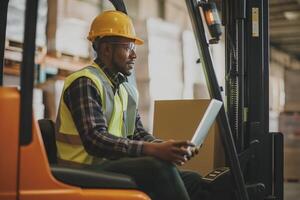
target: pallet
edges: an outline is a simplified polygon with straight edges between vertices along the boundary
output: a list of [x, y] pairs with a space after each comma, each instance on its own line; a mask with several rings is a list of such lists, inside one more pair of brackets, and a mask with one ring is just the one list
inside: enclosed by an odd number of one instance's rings
[[[8, 60], [21, 63], [20, 62], [22, 61], [23, 43], [11, 40], [6, 40], [5, 43], [5, 60]], [[35, 63], [40, 64], [45, 56], [47, 51], [46, 47], [44, 46], [38, 46], [36, 47], [35, 56]]]
[[85, 58], [75, 55], [73, 55], [58, 51], [52, 51], [48, 52], [42, 65], [52, 66], [60, 69], [63, 70], [72, 71], [70, 72], [78, 70], [90, 64], [91, 63], [91, 59], [89, 58]]
[[[6, 40], [5, 43], [5, 48], [11, 50], [22, 51], [23, 45], [23, 43], [16, 41], [10, 40]], [[46, 50], [46, 46], [36, 46], [36, 51], [39, 52], [44, 52]]]
[[51, 56], [55, 57], [59, 59], [70, 60], [77, 62], [84, 62], [88, 60], [90, 60], [90, 58], [87, 58], [76, 55], [69, 54], [64, 52], [58, 51], [48, 51], [48, 53], [47, 54]]

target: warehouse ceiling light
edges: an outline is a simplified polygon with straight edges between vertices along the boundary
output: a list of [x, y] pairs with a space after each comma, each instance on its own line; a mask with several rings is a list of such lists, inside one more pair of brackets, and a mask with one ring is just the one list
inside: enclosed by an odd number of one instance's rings
[[292, 11], [285, 11], [284, 13], [284, 17], [289, 20], [297, 20], [299, 18], [300, 14], [298, 12]]

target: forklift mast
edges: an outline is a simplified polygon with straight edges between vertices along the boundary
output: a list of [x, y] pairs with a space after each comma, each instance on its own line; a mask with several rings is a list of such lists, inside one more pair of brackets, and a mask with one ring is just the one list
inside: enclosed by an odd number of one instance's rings
[[283, 199], [283, 137], [281, 133], [269, 133], [269, 57], [269, 0], [256, 0], [244, 1], [231, 0], [222, 2], [223, 23], [225, 27], [226, 61], [226, 90], [228, 114], [237, 151], [246, 183], [250, 186], [248, 191], [251, 199]]
[[[269, 63], [268, 0], [224, 0], [221, 2], [222, 14], [222, 22], [225, 28], [225, 40], [226, 90], [225, 92], [226, 96], [227, 110], [221, 110], [217, 121], [220, 129], [221, 136], [225, 151], [227, 163], [230, 167], [236, 199], [241, 200], [251, 199], [256, 200], [283, 199], [283, 137], [281, 133], [269, 133]], [[212, 42], [207, 40], [205, 33], [201, 12], [205, 13], [205, 6], [213, 1], [199, 0], [186, 0], [186, 2], [191, 19], [200, 55], [200, 59], [203, 65], [211, 98], [222, 100], [221, 92], [214, 72], [212, 59], [208, 47]]]

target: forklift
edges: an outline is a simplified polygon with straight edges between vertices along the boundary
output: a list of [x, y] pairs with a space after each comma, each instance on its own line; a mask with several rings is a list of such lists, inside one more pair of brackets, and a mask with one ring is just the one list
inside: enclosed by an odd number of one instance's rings
[[[283, 200], [283, 137], [281, 133], [269, 133], [268, 83], [269, 51], [268, 20], [268, 0], [224, 0], [215, 2], [203, 0], [185, 0], [191, 20], [199, 52], [200, 61], [204, 69], [211, 98], [223, 101], [221, 94], [222, 90], [217, 81], [210, 52], [209, 46], [219, 42], [222, 33], [221, 24], [225, 27], [226, 63], [226, 107], [222, 107], [217, 120], [226, 156], [226, 163], [227, 167], [214, 170], [203, 178], [208, 184], [213, 200], [221, 199], [230, 200]], [[12, 199], [82, 199], [91, 200], [96, 199], [117, 200], [150, 200], [148, 196], [140, 191], [132, 178], [125, 175], [105, 172], [102, 173], [84, 169], [69, 168], [56, 164], [50, 157], [51, 153], [55, 155], [55, 142], [53, 126], [49, 123], [45, 126], [34, 119], [32, 111], [32, 100], [34, 77], [35, 42], [38, 0], [26, 0], [25, 25], [23, 48], [23, 57], [21, 67], [21, 89], [3, 86], [3, 73], [7, 11], [9, 0], [0, 0], [0, 128], [1, 132], [0, 149], [0, 200]], [[126, 7], [122, 0], [110, 0], [116, 9], [127, 14]], [[222, 22], [218, 16], [218, 6], [222, 14]], [[210, 40], [207, 36], [205, 25], [209, 28]], [[48, 149], [51, 144], [54, 149]]]

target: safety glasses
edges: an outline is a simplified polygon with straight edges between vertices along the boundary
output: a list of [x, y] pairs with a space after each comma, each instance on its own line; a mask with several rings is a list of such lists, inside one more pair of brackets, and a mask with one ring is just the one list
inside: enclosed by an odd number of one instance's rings
[[113, 45], [118, 45], [123, 47], [126, 51], [130, 52], [134, 51], [135, 53], [136, 49], [136, 46], [134, 42], [108, 42]]

